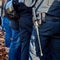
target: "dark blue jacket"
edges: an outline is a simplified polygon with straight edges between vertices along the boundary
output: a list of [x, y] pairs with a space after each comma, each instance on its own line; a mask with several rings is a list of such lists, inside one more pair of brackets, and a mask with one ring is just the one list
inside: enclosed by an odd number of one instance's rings
[[58, 0], [56, 0], [56, 2], [55, 0], [49, 9], [48, 14], [52, 15], [53, 16], [60, 17], [60, 1]]

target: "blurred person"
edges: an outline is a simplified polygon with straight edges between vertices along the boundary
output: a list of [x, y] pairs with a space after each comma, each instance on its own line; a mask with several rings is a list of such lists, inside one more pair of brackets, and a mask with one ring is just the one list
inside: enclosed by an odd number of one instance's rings
[[[9, 26], [9, 19], [5, 15], [2, 15], [1, 20], [2, 20], [2, 30], [5, 32], [5, 45], [6, 45], [6, 47], [10, 47], [11, 39], [12, 38], [12, 32], [10, 26]], [[4, 14], [4, 13], [3, 13]]]
[[24, 3], [25, 2], [21, 2], [24, 0], [21, 0], [20, 2], [17, 0], [13, 0], [13, 6], [16, 12], [19, 13], [20, 18], [19, 21], [19, 27], [20, 39], [21, 43], [20, 41], [21, 45], [21, 55], [19, 60], [29, 60], [29, 47], [30, 39], [32, 31], [33, 22], [32, 21], [32, 8], [31, 7], [27, 7]]
[[[13, 16], [12, 17], [15, 15], [17, 14], [12, 15], [10, 15], [14, 13], [9, 13], [8, 15], [7, 11], [11, 6], [12, 4], [12, 0], [11, 0], [7, 2], [5, 10], [6, 10], [6, 15], [8, 18], [9, 20], [10, 18], [10, 23], [9, 24], [11, 28], [12, 32], [12, 39], [10, 47], [8, 56], [8, 60], [19, 60], [20, 56], [21, 45], [20, 44], [20, 39], [19, 26], [19, 20], [15, 18], [17, 17], [15, 16], [14, 19], [9, 17]], [[13, 8], [11, 8], [11, 9], [12, 9]]]

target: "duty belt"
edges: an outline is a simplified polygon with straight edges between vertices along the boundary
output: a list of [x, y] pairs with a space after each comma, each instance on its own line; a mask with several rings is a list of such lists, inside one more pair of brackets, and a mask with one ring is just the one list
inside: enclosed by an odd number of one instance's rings
[[56, 22], [60, 22], [60, 17], [58, 17], [48, 14], [46, 14], [45, 19], [46, 20]]

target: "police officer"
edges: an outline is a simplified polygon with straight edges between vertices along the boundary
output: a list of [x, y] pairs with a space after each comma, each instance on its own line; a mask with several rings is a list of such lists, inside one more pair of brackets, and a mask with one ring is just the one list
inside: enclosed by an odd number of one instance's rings
[[45, 18], [45, 22], [41, 25], [40, 30], [41, 44], [42, 44], [43, 56], [42, 55], [41, 60], [60, 60], [60, 1], [58, 0], [54, 0], [54, 1], [46, 14]]
[[[21, 43], [21, 57], [19, 54], [20, 58], [19, 60], [28, 60], [29, 58], [29, 48], [30, 38], [32, 31], [33, 22], [32, 21], [32, 8], [27, 7], [23, 2], [20, 2], [24, 0], [21, 0], [19, 3], [18, 0], [13, 0], [13, 6], [16, 12], [19, 13], [20, 18], [19, 23], [19, 30]], [[17, 60], [17, 59], [16, 58], [16, 60]]]
[[[43, 56], [40, 56], [40, 60], [60, 60], [60, 50], [59, 52], [60, 48], [60, 1], [58, 0], [54, 0], [54, 1], [46, 14], [45, 18], [45, 22], [44, 20], [43, 22], [40, 26], [39, 29], [40, 27], [40, 36], [41, 44], [42, 48]], [[30, 57], [32, 58], [31, 55]], [[32, 60], [34, 59], [29, 59]], [[36, 39], [36, 38], [35, 37], [35, 39]], [[38, 52], [39, 52], [39, 51], [38, 50]], [[37, 57], [37, 56], [36, 55], [36, 57]], [[38, 60], [39, 60], [39, 59], [38, 58]]]

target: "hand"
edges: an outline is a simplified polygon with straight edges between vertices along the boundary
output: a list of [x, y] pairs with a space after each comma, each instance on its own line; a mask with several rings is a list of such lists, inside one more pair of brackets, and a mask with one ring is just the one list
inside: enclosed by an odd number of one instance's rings
[[12, 1], [14, 5], [17, 5], [18, 4], [18, 0], [14, 0]]

